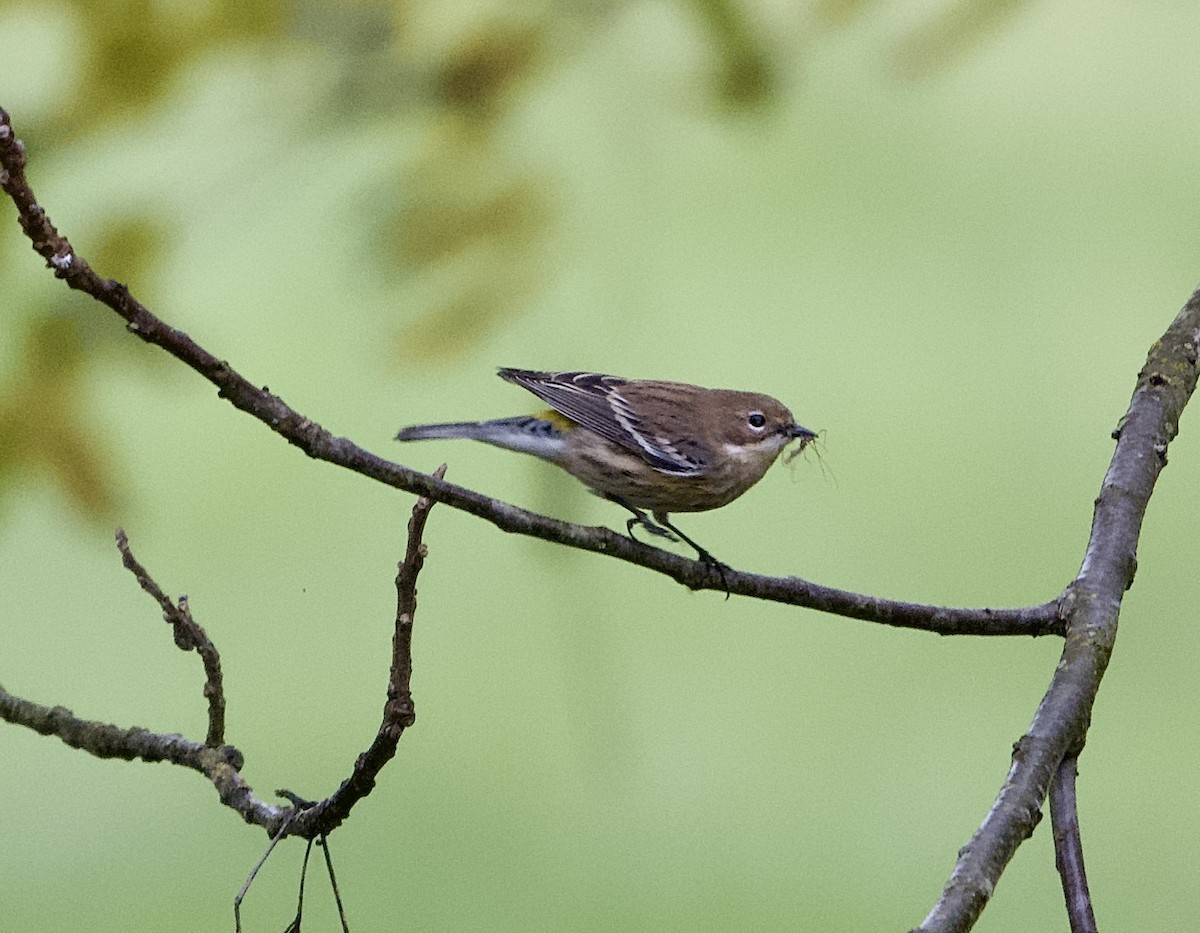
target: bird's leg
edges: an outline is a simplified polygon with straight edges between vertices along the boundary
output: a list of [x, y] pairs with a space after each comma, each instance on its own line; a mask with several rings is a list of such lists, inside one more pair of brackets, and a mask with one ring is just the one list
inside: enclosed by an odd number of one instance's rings
[[649, 533], [655, 536], [662, 537], [674, 542], [680, 540], [672, 532], [654, 522], [642, 511], [628, 504], [618, 497], [610, 495], [608, 499], [633, 513], [633, 517], [626, 522], [628, 536], [636, 541], [637, 539], [634, 533], [634, 527], [639, 526], [643, 528]]
[[665, 538], [674, 542], [682, 541], [690, 546], [696, 551], [699, 561], [716, 571], [719, 577], [727, 599], [730, 595], [726, 572], [730, 568], [715, 558], [711, 553], [681, 531], [668, 520], [667, 513], [657, 511], [653, 513], [653, 522], [643, 511], [632, 506], [615, 495], [610, 494], [605, 497], [634, 514], [626, 523], [627, 532], [630, 538], [637, 541], [634, 531], [635, 527], [640, 526], [653, 535]]
[[685, 534], [668, 520], [666, 513], [654, 512], [653, 516], [658, 528], [668, 530], [680, 540], [691, 546], [697, 553], [699, 560], [716, 571], [720, 578], [727, 600], [730, 594], [726, 573], [728, 566], [716, 559], [711, 553]]

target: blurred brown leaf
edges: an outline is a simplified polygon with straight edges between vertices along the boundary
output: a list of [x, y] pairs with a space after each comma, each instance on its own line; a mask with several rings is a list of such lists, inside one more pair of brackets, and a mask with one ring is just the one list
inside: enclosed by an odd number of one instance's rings
[[86, 358], [81, 321], [77, 316], [57, 314], [33, 321], [24, 337], [21, 364], [0, 392], [0, 496], [10, 496], [18, 484], [43, 477], [53, 481], [89, 519], [110, 519], [115, 499], [115, 485], [108, 452], [98, 429], [86, 421], [86, 391], [82, 385]]

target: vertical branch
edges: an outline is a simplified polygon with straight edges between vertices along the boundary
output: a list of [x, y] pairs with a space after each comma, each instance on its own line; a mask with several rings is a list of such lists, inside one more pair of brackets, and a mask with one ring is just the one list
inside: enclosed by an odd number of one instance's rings
[[[407, 550], [396, 577], [397, 604], [392, 657], [387, 694], [381, 725], [370, 747], [356, 759], [350, 776], [327, 798], [304, 810], [293, 827], [293, 834], [310, 838], [329, 833], [347, 817], [355, 804], [373, 790], [377, 774], [394, 755], [403, 732], [415, 722], [415, 709], [411, 693], [413, 621], [416, 609], [416, 582], [427, 553], [422, 537], [433, 499], [421, 496], [414, 506], [408, 528]], [[444, 463], [433, 475], [440, 481], [447, 467]]]
[[1071, 933], [1098, 933], [1086, 876], [1078, 816], [1076, 795], [1077, 755], [1069, 755], [1060, 763], [1050, 789], [1050, 807], [1057, 866], [1062, 884]]

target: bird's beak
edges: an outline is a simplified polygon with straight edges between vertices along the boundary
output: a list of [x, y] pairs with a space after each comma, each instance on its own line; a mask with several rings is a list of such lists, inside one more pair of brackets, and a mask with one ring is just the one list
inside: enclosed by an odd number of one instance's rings
[[787, 427], [786, 431], [789, 437], [794, 438], [800, 438], [806, 444], [817, 437], [816, 433], [798, 424], [794, 423]]

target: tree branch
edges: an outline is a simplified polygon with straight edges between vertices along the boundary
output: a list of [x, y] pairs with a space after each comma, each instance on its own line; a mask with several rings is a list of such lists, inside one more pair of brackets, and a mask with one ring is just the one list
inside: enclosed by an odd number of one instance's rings
[[206, 676], [203, 692], [209, 707], [209, 725], [205, 744], [213, 748], [224, 744], [225, 717], [226, 706], [219, 653], [201, 626], [192, 619], [186, 596], [181, 596], [177, 605], [170, 600], [141, 564], [133, 556], [124, 529], [117, 529], [116, 540], [125, 567], [132, 573], [142, 589], [156, 600], [162, 609], [164, 621], [172, 625], [175, 643], [182, 651], [196, 650], [202, 661]]
[[1050, 791], [1051, 817], [1056, 856], [1056, 864], [1062, 884], [1071, 933], [1098, 933], [1086, 876], [1076, 798], [1077, 756], [1072, 755], [1063, 759], [1056, 770]]
[[[372, 791], [377, 775], [394, 755], [403, 732], [415, 722], [415, 710], [411, 693], [413, 620], [416, 609], [416, 582], [428, 551], [421, 538], [433, 501], [427, 497], [421, 497], [414, 506], [408, 529], [407, 550], [396, 577], [397, 606], [387, 698], [380, 727], [370, 747], [356, 759], [351, 775], [330, 797], [303, 811], [290, 832], [308, 838], [329, 833], [347, 817], [354, 804]], [[447, 466], [443, 465], [433, 474], [440, 481], [443, 477]]]
[[[68, 745], [99, 757], [152, 762], [165, 761], [200, 772], [216, 786], [221, 802], [238, 812], [246, 822], [262, 826], [272, 837], [299, 835], [309, 839], [326, 834], [345, 820], [356, 803], [371, 792], [380, 769], [394, 756], [401, 734], [416, 720], [410, 686], [412, 629], [416, 605], [416, 582], [427, 552], [421, 538], [433, 501], [423, 496], [415, 504], [409, 525], [406, 555], [400, 566], [396, 582], [398, 599], [391, 669], [382, 724], [370, 748], [356, 759], [350, 777], [326, 799], [318, 803], [298, 802], [295, 794], [279, 791], [294, 802], [292, 807], [271, 805], [259, 799], [240, 774], [245, 759], [235, 747], [211, 742], [200, 744], [176, 734], [155, 733], [140, 727], [124, 728], [106, 723], [81, 719], [62, 706], [46, 707], [14, 695], [0, 687], [0, 719], [32, 729], [42, 735], [54, 735]], [[185, 649], [202, 645], [213, 661], [216, 676], [205, 661], [208, 678], [205, 691], [210, 703], [209, 739], [224, 728], [224, 706], [216, 648], [192, 618], [183, 598], [177, 608], [132, 554], [123, 531], [118, 531], [117, 538], [124, 562], [139, 582], [164, 608], [164, 615], [174, 626], [176, 643]], [[213, 700], [219, 697], [220, 717], [214, 719]], [[445, 470], [444, 465], [433, 474], [440, 480]]]
[[[0, 109], [0, 184], [17, 206], [22, 228], [57, 276], [115, 311], [138, 337], [163, 349], [202, 375], [234, 406], [254, 416], [305, 453], [421, 497], [410, 525], [408, 553], [397, 580], [399, 597], [392, 669], [383, 723], [370, 749], [357, 760], [351, 775], [328, 800], [300, 809], [271, 807], [257, 800], [239, 776], [241, 755], [221, 744], [210, 695], [210, 744], [81, 720], [65, 709], [41, 707], [0, 691], [0, 716], [104, 757], [170, 760], [206, 774], [229, 806], [276, 834], [290, 818], [286, 833], [312, 837], [340, 824], [356, 801], [367, 794], [414, 715], [408, 687], [415, 579], [425, 552], [419, 538], [430, 503], [440, 501], [486, 520], [502, 529], [613, 557], [662, 573], [694, 589], [716, 589], [880, 623], [946, 634], [1065, 636], [1062, 657], [1026, 734], [1015, 743], [1012, 764], [993, 807], [960, 856], [941, 896], [919, 929], [923, 931], [969, 930], [987, 903], [1007, 863], [1036, 826], [1053, 776], [1065, 781], [1084, 745], [1092, 707], [1113, 648], [1123, 593], [1133, 582], [1141, 523], [1182, 412], [1196, 386], [1200, 338], [1200, 291], [1195, 293], [1150, 352], [1128, 410], [1114, 434], [1117, 446], [1097, 499], [1091, 533], [1081, 570], [1062, 596], [1040, 605], [1017, 609], [963, 610], [891, 601], [819, 586], [794, 577], [774, 578], [727, 570], [722, 578], [711, 566], [641, 544], [611, 531], [557, 521], [445, 482], [441, 470], [430, 476], [376, 456], [322, 428], [153, 315], [118, 282], [98, 276], [51, 223], [26, 182], [24, 146], [13, 134], [7, 113]], [[1073, 927], [1083, 915], [1077, 902], [1082, 880], [1081, 857], [1059, 846]], [[179, 606], [142, 584], [174, 618], [177, 642], [191, 640], [186, 603]], [[122, 547], [139, 582], [150, 579]], [[1075, 881], [1066, 878], [1073, 862], [1080, 866]], [[214, 681], [206, 659], [207, 685]]]
[[1139, 377], [1127, 412], [1112, 435], [1118, 442], [1096, 502], [1090, 538], [1079, 574], [1068, 589], [1063, 605], [1067, 632], [1062, 656], [1027, 733], [1016, 743], [1009, 773], [993, 806], [969, 843], [965, 846], [938, 902], [919, 928], [924, 933], [968, 930], [989, 900], [1008, 861], [1041, 819], [1041, 808], [1055, 771], [1066, 756], [1077, 756], [1085, 743], [1092, 707], [1115, 642], [1121, 601], [1134, 578], [1137, 545], [1144, 514], [1158, 477], [1166, 464], [1168, 446], [1177, 434], [1179, 419], [1196, 386], [1200, 339], [1200, 290], [1194, 293], [1162, 337], [1152, 347]]
[[57, 277], [112, 309], [126, 322], [127, 329], [148, 343], [158, 346], [200, 374], [217, 388], [219, 396], [254, 417], [311, 457], [348, 469], [389, 486], [430, 498], [487, 520], [501, 529], [612, 557], [661, 573], [694, 590], [709, 589], [804, 607], [860, 620], [948, 635], [1062, 635], [1059, 598], [1031, 607], [1012, 609], [962, 609], [893, 601], [822, 586], [794, 577], [769, 577], [728, 569], [721, 575], [712, 565], [655, 548], [602, 527], [580, 526], [531, 512], [384, 459], [328, 431], [264, 388], [260, 389], [183, 332], [159, 320], [120, 283], [98, 275], [55, 228], [25, 179], [25, 145], [15, 136], [8, 113], [0, 107], [0, 185], [16, 205], [23, 230]]
[[278, 821], [280, 810], [257, 799], [239, 773], [244, 761], [242, 754], [234, 747], [226, 745], [215, 747], [189, 740], [180, 735], [155, 733], [139, 727], [125, 728], [101, 722], [81, 719], [62, 706], [46, 707], [13, 695], [0, 687], [0, 719], [29, 728], [40, 734], [56, 736], [68, 746], [86, 751], [96, 757], [171, 763], [202, 773], [217, 789], [221, 802], [239, 812], [247, 822], [267, 826]]

